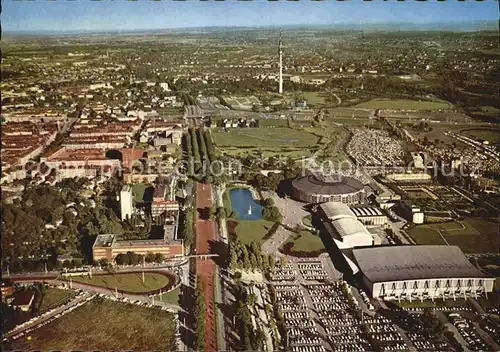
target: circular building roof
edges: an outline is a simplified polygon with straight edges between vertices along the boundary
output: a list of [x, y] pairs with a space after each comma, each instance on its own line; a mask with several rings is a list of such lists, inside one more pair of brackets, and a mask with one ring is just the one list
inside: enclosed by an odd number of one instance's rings
[[310, 175], [299, 178], [292, 181], [292, 186], [296, 189], [303, 192], [311, 194], [330, 195], [347, 194], [351, 194], [359, 192], [364, 188], [363, 183], [351, 177], [344, 176], [337, 174], [330, 175], [314, 174], [315, 175]]

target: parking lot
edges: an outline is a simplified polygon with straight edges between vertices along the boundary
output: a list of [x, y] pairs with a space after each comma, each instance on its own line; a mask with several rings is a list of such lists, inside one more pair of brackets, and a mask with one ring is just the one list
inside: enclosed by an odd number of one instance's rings
[[371, 351], [377, 349], [388, 351], [407, 350], [406, 344], [394, 325], [389, 320], [377, 316], [371, 317], [363, 313], [358, 302], [352, 294], [353, 290], [343, 281], [334, 279], [320, 259], [309, 259], [289, 258], [288, 263], [282, 266], [278, 265], [271, 273], [270, 277], [276, 300], [277, 308], [285, 320], [287, 346], [289, 350], [299, 352], [332, 351]]

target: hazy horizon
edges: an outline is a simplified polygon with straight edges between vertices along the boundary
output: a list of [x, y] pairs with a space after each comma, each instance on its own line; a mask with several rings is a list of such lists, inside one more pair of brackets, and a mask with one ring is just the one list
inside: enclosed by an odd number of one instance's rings
[[445, 2], [429, 1], [425, 2], [415, 1], [396, 2], [332, 1], [287, 1], [271, 2], [262, 0], [246, 1], [233, 1], [227, 0], [223, 2], [191, 1], [182, 2], [174, 1], [128, 1], [124, 2], [112, 1], [87, 2], [61, 1], [8, 1], [3, 3], [2, 29], [4, 33], [22, 33], [51, 32], [55, 33], [151, 31], [178, 29], [222, 27], [232, 27], [325, 26], [376, 26], [409, 25], [413, 27], [424, 27], [431, 24], [454, 25], [498, 21], [498, 1], [480, 2], [468, 2], [449, 1]]

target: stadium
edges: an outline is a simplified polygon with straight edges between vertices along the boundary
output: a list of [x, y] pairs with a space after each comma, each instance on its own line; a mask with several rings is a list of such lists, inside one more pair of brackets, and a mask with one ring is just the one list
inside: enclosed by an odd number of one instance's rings
[[298, 178], [292, 181], [292, 197], [300, 201], [308, 203], [339, 202], [349, 204], [363, 203], [365, 199], [365, 192], [363, 184], [359, 181], [353, 178], [336, 174], [332, 175], [314, 174]]
[[412, 300], [457, 298], [478, 297], [484, 293], [493, 292], [494, 279], [486, 276], [473, 266], [457, 246], [431, 245], [375, 247], [353, 249], [354, 262], [358, 268], [364, 284], [374, 298], [380, 298], [386, 300]]

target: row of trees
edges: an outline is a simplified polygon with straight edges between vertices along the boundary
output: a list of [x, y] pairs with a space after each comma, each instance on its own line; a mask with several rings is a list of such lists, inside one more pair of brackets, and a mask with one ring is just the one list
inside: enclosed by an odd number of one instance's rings
[[199, 278], [197, 278], [198, 282], [195, 293], [195, 305], [194, 309], [195, 325], [195, 334], [194, 349], [198, 351], [203, 351], [205, 343], [206, 315], [206, 308], [204, 294], [201, 282]]
[[257, 298], [255, 294], [249, 293], [245, 287], [238, 280], [233, 286], [233, 292], [235, 299], [233, 304], [234, 318], [234, 328], [240, 339], [240, 347], [244, 350], [263, 351], [266, 337], [263, 331], [258, 327], [255, 329], [252, 322], [252, 315], [251, 310], [257, 305]]
[[[154, 253], [148, 252], [145, 256], [141, 254], [137, 254], [133, 252], [128, 252], [126, 253], [119, 253], [115, 258], [116, 264], [121, 265], [138, 265], [144, 263], [144, 262], [149, 263], [162, 263], [165, 259], [163, 254], [159, 253]], [[101, 265], [106, 263], [102, 262]]]
[[205, 131], [201, 129], [190, 128], [188, 132], [184, 136], [184, 147], [186, 154], [188, 168], [187, 173], [189, 175], [200, 181], [208, 183], [219, 183], [223, 181], [221, 178], [222, 164], [218, 160], [215, 148], [209, 131]]
[[30, 268], [30, 263], [36, 260], [50, 258], [53, 265], [58, 255], [65, 254], [84, 256], [90, 264], [92, 246], [95, 235], [103, 233], [112, 233], [120, 235], [124, 232], [122, 225], [114, 212], [98, 201], [94, 203], [84, 198], [68, 184], [69, 188], [59, 188], [44, 186], [29, 186], [23, 192], [20, 199], [16, 199], [13, 204], [2, 203], [1, 207], [2, 215], [2, 221], [1, 225], [3, 253], [3, 264], [10, 264], [11, 271], [22, 271]]
[[235, 238], [229, 242], [229, 266], [231, 269], [256, 270], [267, 271], [275, 266], [275, 260], [273, 255], [267, 255], [262, 253], [260, 244], [254, 240], [249, 246], [243, 243], [237, 238]]

